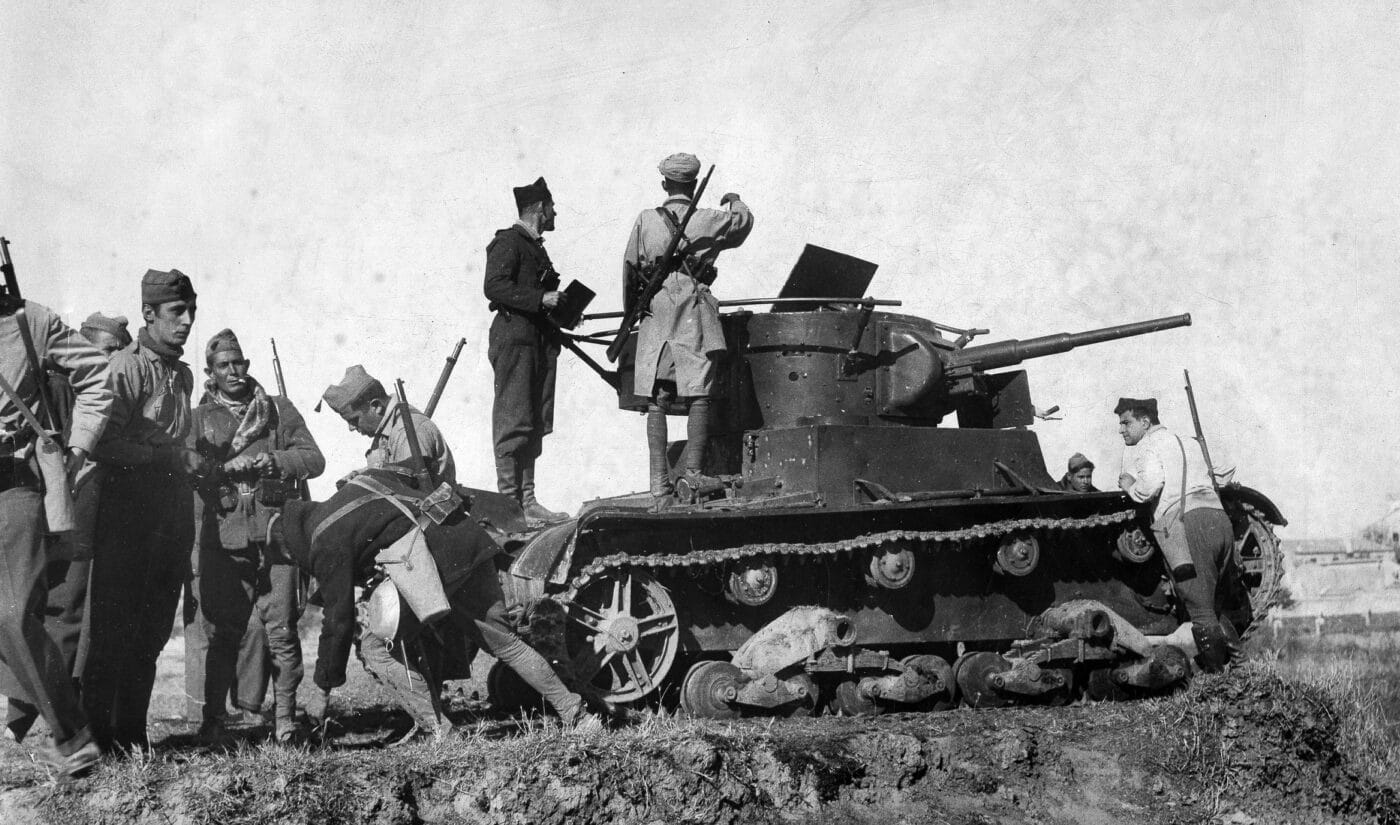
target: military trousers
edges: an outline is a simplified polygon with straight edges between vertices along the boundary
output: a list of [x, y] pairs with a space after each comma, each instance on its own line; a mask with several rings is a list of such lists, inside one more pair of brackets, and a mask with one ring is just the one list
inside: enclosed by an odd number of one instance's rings
[[76, 692], [67, 663], [45, 628], [44, 617], [48, 588], [43, 529], [43, 498], [36, 485], [0, 489], [0, 660], [4, 665], [0, 686], [7, 696], [33, 708], [48, 724], [60, 753], [68, 756], [92, 740], [84, 712]]
[[89, 600], [90, 645], [81, 688], [96, 741], [105, 750], [147, 747], [146, 718], [156, 676], [157, 658], [171, 635], [181, 591], [189, 570], [190, 549], [194, 541], [193, 493], [184, 479], [159, 470], [112, 471], [104, 481], [98, 508]]
[[1235, 563], [1233, 529], [1228, 516], [1223, 510], [1212, 508], [1197, 508], [1185, 513], [1185, 532], [1195, 572], [1193, 577], [1174, 582], [1174, 586], [1190, 620], [1195, 623], [1208, 626], [1222, 624], [1221, 616], [1229, 608], [1239, 580], [1239, 572]]
[[[527, 318], [499, 313], [492, 327], [488, 347], [488, 357], [494, 373], [494, 397], [492, 415], [494, 454], [497, 459], [513, 457], [519, 460], [539, 458], [544, 437], [552, 432], [556, 371], [559, 348], [545, 343]], [[519, 329], [520, 325], [528, 325], [530, 330]]]
[[[488, 564], [475, 571], [448, 597], [453, 611], [438, 636], [449, 644], [462, 645], [464, 641], [473, 642], [513, 670], [566, 721], [573, 722], [583, 709], [583, 699], [567, 687], [545, 658], [516, 634], [506, 616], [507, 611], [503, 592], [493, 566]], [[442, 662], [464, 653], [469, 661], [475, 650], [437, 650], [438, 639], [430, 638], [416, 651], [417, 640], [408, 642], [410, 650], [406, 660], [401, 649], [390, 647], [362, 628], [361, 659], [371, 674], [395, 696], [396, 701], [422, 725], [434, 719], [428, 685], [418, 661], [418, 653], [433, 658], [428, 663], [441, 679]]]
[[236, 708], [256, 713], [260, 711], [270, 679], [273, 685], [277, 719], [292, 720], [296, 711], [296, 694], [304, 674], [299, 632], [298, 572], [292, 565], [263, 563], [263, 547], [256, 543], [242, 550], [227, 550], [219, 546], [200, 548], [186, 590], [184, 615], [186, 636], [185, 671], [187, 718], [206, 722], [224, 717], [231, 694]]

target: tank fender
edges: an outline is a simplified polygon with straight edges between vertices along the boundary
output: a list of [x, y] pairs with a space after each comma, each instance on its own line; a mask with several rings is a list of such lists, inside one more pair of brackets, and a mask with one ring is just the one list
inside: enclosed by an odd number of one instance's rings
[[1259, 510], [1270, 523], [1280, 526], [1287, 526], [1288, 521], [1282, 514], [1279, 508], [1264, 494], [1254, 489], [1240, 484], [1235, 481], [1220, 488], [1220, 493], [1223, 503], [1240, 502], [1250, 505]]
[[[562, 575], [567, 571], [567, 565], [559, 563], [570, 555], [574, 547], [577, 531], [577, 520], [572, 520], [543, 529], [530, 537], [512, 561], [509, 571], [512, 575], [527, 579], [538, 580], [548, 579], [556, 583], [562, 583]], [[551, 579], [551, 572], [556, 573]]]
[[817, 654], [828, 647], [854, 645], [856, 633], [851, 618], [826, 608], [806, 606], [791, 609], [763, 627], [752, 636], [733, 654], [732, 663], [751, 678], [772, 674]]

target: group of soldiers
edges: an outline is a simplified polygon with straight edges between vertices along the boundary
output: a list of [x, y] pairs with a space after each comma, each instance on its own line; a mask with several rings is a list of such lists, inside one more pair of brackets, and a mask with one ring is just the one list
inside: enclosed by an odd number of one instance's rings
[[[323, 705], [343, 682], [350, 648], [419, 723], [447, 731], [434, 689], [452, 663], [483, 647], [515, 672], [570, 724], [597, 724], [596, 708], [564, 683], [543, 656], [516, 635], [492, 562], [500, 547], [462, 508], [452, 450], [432, 420], [356, 364], [322, 394], [322, 401], [371, 443], [362, 467], [344, 476], [330, 501], [310, 502], [304, 483], [325, 471], [325, 459], [297, 407], [256, 380], [235, 332], [222, 329], [205, 346], [203, 394], [196, 406], [193, 370], [182, 360], [198, 306], [191, 279], [174, 269], [147, 272], [141, 282], [142, 325], [133, 341], [122, 317], [94, 314], [76, 332], [44, 306], [19, 299], [12, 277], [0, 299], [0, 649], [0, 692], [9, 697], [9, 731], [20, 740], [41, 716], [54, 736], [45, 758], [63, 775], [80, 775], [101, 757], [148, 747], [147, 717], [157, 666], [184, 594], [188, 707], [209, 739], [222, 736], [230, 698], [242, 711], [259, 712], [271, 680], [276, 739], [296, 738], [302, 658], [298, 629], [302, 577], [314, 576], [324, 611], [314, 679]], [[647, 398], [649, 485], [654, 510], [671, 507], [679, 478], [701, 489], [717, 357], [726, 349], [711, 285], [719, 252], [742, 244], [753, 227], [753, 215], [736, 193], [725, 194], [718, 209], [695, 208], [699, 160], [677, 153], [659, 163], [664, 202], [639, 214], [623, 253], [626, 301], [645, 301], [635, 352], [635, 394]], [[492, 426], [497, 487], [535, 526], [564, 520], [536, 498], [536, 465], [552, 425], [556, 367], [562, 339], [552, 314], [567, 302], [542, 239], [555, 225], [554, 199], [542, 178], [514, 190], [519, 219], [488, 244], [483, 291], [494, 313], [487, 351], [494, 375]], [[1190, 617], [1179, 638], [1207, 667], [1224, 664], [1234, 640], [1219, 611], [1221, 583], [1232, 578], [1232, 533], [1205, 460], [1160, 424], [1153, 399], [1122, 399], [1115, 411], [1127, 450], [1118, 486], [1138, 502], [1154, 502], [1154, 528]], [[54, 490], [76, 493], [75, 529], [56, 539], [48, 531]], [[687, 443], [674, 473], [667, 462], [667, 415], [682, 408], [687, 419]], [[1092, 492], [1092, 462], [1076, 453], [1063, 483], [1076, 492]], [[420, 593], [399, 561], [427, 552], [434, 582]], [[389, 599], [387, 608], [355, 596], [365, 586]], [[400, 593], [412, 609], [395, 613]]]
[[[102, 757], [148, 748], [147, 714], [161, 654], [183, 593], [188, 705], [205, 738], [223, 734], [230, 697], [242, 711], [260, 712], [269, 679], [273, 683], [274, 735], [281, 741], [297, 736], [297, 691], [303, 675], [299, 633], [301, 577], [313, 576], [325, 611], [314, 678], [323, 702], [345, 681], [344, 668], [354, 641], [366, 668], [389, 687], [418, 721], [442, 720], [431, 685], [444, 662], [483, 647], [511, 668], [570, 724], [598, 722], [595, 713], [513, 629], [492, 561], [500, 547], [454, 502], [456, 471], [451, 449], [430, 418], [395, 396], [357, 364], [321, 397], [352, 429], [372, 438], [363, 467], [345, 476], [329, 502], [309, 502], [304, 482], [323, 473], [326, 461], [297, 407], [256, 380], [235, 332], [222, 329], [205, 345], [203, 394], [196, 405], [194, 373], [183, 359], [198, 307], [191, 278], [174, 269], [148, 271], [141, 280], [141, 327], [133, 340], [124, 317], [94, 313], [76, 332], [45, 306], [21, 299], [11, 271], [0, 300], [0, 554], [0, 690], [10, 701], [9, 734], [20, 741], [42, 717], [54, 742], [40, 754], [62, 775], [80, 776]], [[660, 162], [664, 204], [640, 214], [626, 245], [624, 275], [633, 296], [644, 279], [657, 282], [639, 330], [636, 390], [650, 400], [648, 422], [652, 494], [660, 510], [674, 493], [666, 467], [666, 415], [678, 402], [687, 405], [689, 444], [680, 471], [699, 484], [716, 356], [725, 349], [710, 285], [718, 252], [743, 243], [753, 216], [736, 194], [726, 194], [719, 209], [693, 208], [699, 163], [692, 154], [675, 154]], [[566, 519], [536, 499], [536, 464], [552, 424], [556, 365], [561, 338], [549, 315], [565, 301], [541, 236], [554, 228], [554, 199], [542, 178], [514, 190], [519, 219], [488, 245], [484, 290], [494, 313], [487, 352], [495, 375], [492, 426], [498, 490], [519, 504], [529, 524]], [[356, 604], [356, 587], [381, 584], [388, 554], [415, 544], [427, 546], [446, 615], [408, 651], [401, 626], [370, 632], [374, 612]], [[77, 514], [66, 532], [53, 529], [55, 491], [72, 494]], [[672, 265], [657, 267], [683, 221], [685, 246]], [[396, 624], [416, 621], [410, 610]]]

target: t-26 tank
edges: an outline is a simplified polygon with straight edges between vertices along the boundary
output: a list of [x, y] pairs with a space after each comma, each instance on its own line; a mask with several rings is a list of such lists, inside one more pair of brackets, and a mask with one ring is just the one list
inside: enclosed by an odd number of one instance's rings
[[[984, 330], [963, 330], [880, 309], [898, 302], [851, 297], [835, 287], [852, 258], [808, 247], [818, 263], [801, 264], [770, 312], [737, 309], [722, 316], [728, 347], [705, 471], [723, 482], [712, 489], [685, 490], [688, 503], [651, 514], [645, 492], [591, 502], [574, 521], [545, 529], [516, 552], [506, 579], [517, 599], [550, 597], [564, 606], [566, 663], [576, 678], [613, 703], [674, 702], [697, 716], [868, 714], [884, 711], [1116, 698], [1167, 691], [1187, 680], [1192, 665], [1182, 649], [1148, 640], [1178, 628], [1177, 607], [1141, 508], [1119, 492], [1075, 493], [1062, 490], [1049, 473], [1032, 423], [1035, 413], [1022, 361], [1191, 324], [1189, 315], [975, 346], [968, 343]], [[1243, 631], [1272, 596], [1279, 565], [1271, 523], [1285, 523], [1273, 504], [1253, 490], [1233, 485], [1222, 492], [1235, 520], [1245, 580], [1233, 619]], [[631, 364], [624, 354], [617, 374], [605, 373], [625, 410], [644, 410], [645, 400], [631, 394]]]

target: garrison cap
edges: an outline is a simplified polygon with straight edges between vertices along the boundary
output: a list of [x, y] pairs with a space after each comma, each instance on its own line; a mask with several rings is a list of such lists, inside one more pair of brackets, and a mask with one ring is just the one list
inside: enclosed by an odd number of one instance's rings
[[153, 305], [180, 300], [191, 301], [196, 298], [196, 293], [189, 278], [177, 269], [173, 269], [168, 272], [149, 269], [142, 278], [142, 304]]
[[554, 201], [543, 177], [539, 177], [535, 182], [526, 186], [514, 187], [513, 192], [516, 204], [518, 210], [522, 210], [533, 204]]
[[[368, 374], [362, 366], [357, 364], [348, 368], [340, 382], [330, 385], [324, 392], [322, 398], [337, 413], [343, 414], [352, 410], [361, 399], [387, 397], [384, 387], [379, 381]], [[321, 405], [319, 401], [315, 409], [319, 412]]]
[[666, 179], [680, 183], [691, 183], [696, 181], [701, 164], [697, 157], [688, 153], [675, 153], [662, 160], [657, 168]]
[[117, 314], [105, 314], [101, 312], [94, 312], [84, 320], [80, 327], [80, 331], [89, 330], [104, 332], [113, 336], [124, 348], [130, 345], [132, 339], [128, 329], [128, 319], [124, 316]]
[[1114, 411], [1114, 415], [1120, 415], [1124, 412], [1136, 409], [1144, 409], [1153, 417], [1158, 417], [1158, 411], [1157, 400], [1153, 398], [1136, 399], [1134, 398], [1120, 397]]
[[214, 335], [206, 345], [206, 363], [212, 363], [214, 357], [217, 353], [226, 351], [235, 352], [242, 358], [243, 354], [240, 343], [232, 329], [225, 328]]
[[1076, 453], [1068, 459], [1068, 470], [1072, 473], [1084, 468], [1095, 469], [1094, 463], [1081, 453]]

